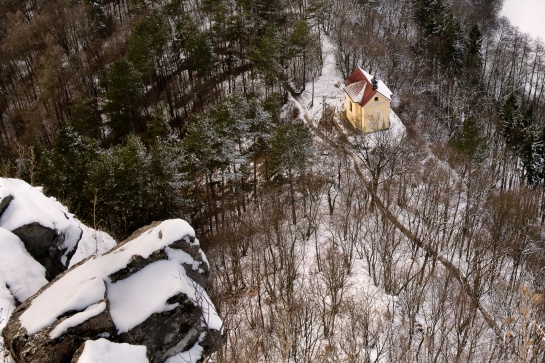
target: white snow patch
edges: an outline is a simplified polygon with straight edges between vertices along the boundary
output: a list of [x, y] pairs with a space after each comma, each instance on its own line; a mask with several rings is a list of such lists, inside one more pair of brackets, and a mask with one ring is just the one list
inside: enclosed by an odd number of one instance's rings
[[55, 327], [49, 334], [51, 339], [55, 339], [59, 337], [65, 333], [69, 328], [74, 327], [84, 322], [89, 319], [98, 315], [104, 311], [106, 307], [106, 302], [102, 302], [97, 304], [92, 305], [83, 311], [72, 316], [64, 320]]
[[191, 279], [186, 278], [185, 269], [174, 260], [160, 260], [149, 265], [125, 279], [109, 285], [108, 290], [108, 296], [110, 303], [110, 312], [114, 323], [118, 329], [119, 334], [127, 332], [144, 321], [153, 314], [171, 310], [175, 308], [180, 304], [168, 304], [167, 300], [181, 292], [189, 296], [193, 294], [194, 288], [190, 283]]
[[[377, 92], [378, 92], [388, 99], [391, 100], [391, 98], [393, 94], [389, 89], [384, 83], [382, 80], [377, 80]], [[368, 81], [372, 83], [373, 76], [364, 70], [361, 67], [359, 68], [368, 80]]]
[[22, 302], [32, 295], [48, 282], [45, 277], [46, 269], [30, 256], [26, 250], [24, 245], [18, 237], [9, 231], [0, 227], [0, 285], [8, 288], [11, 293], [18, 301]]
[[10, 194], [9, 195], [9, 190], [6, 188], [0, 188], [0, 200], [4, 198], [9, 196]]
[[102, 338], [94, 341], [90, 340], [86, 341], [84, 347], [83, 351], [77, 362], [80, 363], [109, 363], [113, 362], [120, 363], [148, 363], [149, 361], [146, 355], [147, 348], [145, 346], [137, 345], [131, 345], [127, 343], [114, 343]]
[[[199, 268], [200, 262], [193, 259], [187, 252], [177, 249], [173, 249], [169, 247], [166, 247], [165, 250], [169, 259], [172, 260], [177, 261], [180, 265], [185, 264], [192, 266], [192, 270], [197, 270]], [[201, 256], [204, 256], [204, 253], [201, 253]]]
[[116, 246], [116, 242], [108, 233], [91, 228], [81, 223], [78, 224], [82, 231], [82, 235], [75, 252], [71, 259], [68, 267], [71, 267], [81, 261], [90, 256], [102, 255], [111, 249]]
[[202, 346], [198, 343], [201, 342], [204, 337], [204, 332], [199, 338], [198, 342], [193, 345], [189, 350], [185, 351], [167, 359], [164, 363], [195, 363], [202, 358], [202, 354], [203, 350]]
[[300, 96], [301, 103], [308, 106], [306, 110], [312, 120], [314, 125], [318, 123], [326, 106], [334, 107], [337, 111], [341, 110], [342, 105], [345, 99], [343, 88], [344, 86], [344, 80], [335, 60], [335, 46], [327, 36], [323, 36], [323, 55], [324, 53], [323, 68], [321, 74], [315, 81], [314, 86], [314, 97], [312, 97], [312, 82], [307, 83], [305, 90]]
[[[12, 312], [15, 308], [15, 302], [10, 292], [7, 288], [5, 284], [0, 275], [0, 333], [1, 333], [3, 329], [7, 323], [8, 319]], [[5, 349], [3, 345], [3, 339], [1, 334], [0, 335], [0, 356]], [[11, 360], [7, 360], [6, 363], [11, 362]]]
[[28, 334], [33, 334], [53, 323], [58, 317], [67, 312], [72, 310], [81, 311], [85, 309], [89, 306], [103, 299], [106, 291], [104, 281], [93, 274], [93, 264], [84, 264], [64, 276], [51, 285], [32, 301], [32, 303], [29, 307], [20, 317], [21, 325], [26, 328]]

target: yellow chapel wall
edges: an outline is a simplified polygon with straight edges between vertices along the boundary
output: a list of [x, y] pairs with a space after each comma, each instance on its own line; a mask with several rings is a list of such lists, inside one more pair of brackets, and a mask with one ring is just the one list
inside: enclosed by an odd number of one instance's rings
[[359, 104], [352, 102], [351, 98], [346, 93], [345, 109], [347, 118], [355, 127], [360, 128], [362, 127], [361, 120], [362, 122], [362, 108]]
[[378, 93], [376, 93], [371, 100], [367, 103], [363, 109], [363, 117], [362, 115], [363, 124], [362, 131], [366, 133], [381, 130], [389, 129], [390, 125], [390, 119], [389, 119], [391, 103], [387, 98]]

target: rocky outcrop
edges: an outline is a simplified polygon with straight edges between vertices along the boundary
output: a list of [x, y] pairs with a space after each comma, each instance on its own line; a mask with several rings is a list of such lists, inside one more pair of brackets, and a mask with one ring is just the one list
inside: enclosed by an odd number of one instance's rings
[[62, 234], [51, 228], [45, 227], [38, 223], [32, 222], [12, 230], [12, 233], [19, 237], [25, 246], [30, 255], [46, 269], [46, 279], [51, 280], [67, 268], [61, 263], [61, 259], [64, 253], [62, 246], [64, 239]]
[[85, 260], [58, 276], [15, 310], [3, 332], [4, 342], [16, 362], [69, 362], [77, 360], [84, 342], [104, 338], [113, 343], [126, 343], [136, 346], [145, 346], [149, 360], [153, 362], [161, 362], [178, 355], [197, 361], [196, 357], [213, 349], [214, 343], [219, 337], [222, 323], [203, 286], [208, 286], [209, 272], [208, 264], [191, 227], [184, 220], [170, 220], [141, 229], [106, 254]]
[[56, 201], [43, 195], [40, 188], [33, 187], [21, 180], [0, 178], [0, 227], [7, 229], [20, 238], [25, 245], [27, 251], [32, 257], [46, 268], [46, 277], [49, 281], [66, 269], [69, 261], [76, 249], [83, 232], [74, 219], [70, 220], [66, 208]]
[[21, 180], [16, 179], [0, 178], [0, 227], [12, 232], [23, 242], [27, 252], [46, 269], [46, 279], [51, 280], [71, 265], [93, 254], [101, 254], [115, 246], [115, 242], [110, 236], [103, 232], [96, 231], [84, 225], [68, 212], [67, 208], [54, 199], [44, 195], [40, 187], [34, 187]]

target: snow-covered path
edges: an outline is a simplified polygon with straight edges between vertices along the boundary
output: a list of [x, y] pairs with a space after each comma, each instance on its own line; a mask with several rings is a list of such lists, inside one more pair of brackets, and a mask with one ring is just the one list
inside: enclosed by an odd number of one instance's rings
[[343, 109], [344, 105], [344, 94], [343, 90], [344, 84], [344, 80], [340, 71], [337, 66], [334, 51], [334, 46], [328, 36], [322, 35], [323, 55], [323, 68], [320, 76], [314, 81], [314, 99], [312, 96], [312, 82], [307, 83], [305, 90], [298, 98], [303, 107], [315, 126], [316, 126], [320, 119], [324, 108], [324, 103], [328, 106], [334, 107], [338, 111]]

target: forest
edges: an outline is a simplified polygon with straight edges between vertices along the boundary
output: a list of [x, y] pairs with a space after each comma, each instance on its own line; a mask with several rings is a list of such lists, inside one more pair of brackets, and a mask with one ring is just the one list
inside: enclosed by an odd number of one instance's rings
[[[214, 284], [212, 297], [224, 322], [224, 335], [212, 359], [221, 362], [545, 362], [545, 78], [545, 44], [521, 32], [499, 15], [502, 0], [37, 0], [0, 0], [0, 175], [21, 178], [64, 203], [79, 219], [121, 240], [151, 221], [182, 217], [193, 225], [210, 262]], [[324, 71], [328, 44], [342, 83], [358, 65], [379, 77], [394, 93], [392, 107], [407, 131], [401, 135], [381, 131], [370, 135], [348, 130], [341, 109], [326, 106], [312, 120], [303, 112], [321, 99], [313, 97]], [[301, 95], [311, 93], [310, 106], [301, 101]]]

